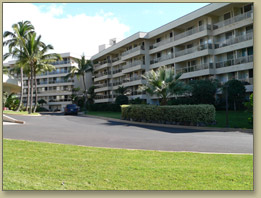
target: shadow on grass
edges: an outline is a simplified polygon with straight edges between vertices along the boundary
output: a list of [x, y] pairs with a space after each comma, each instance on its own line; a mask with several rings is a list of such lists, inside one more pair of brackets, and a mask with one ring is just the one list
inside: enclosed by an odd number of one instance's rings
[[[102, 125], [113, 126], [120, 126], [133, 127], [137, 127], [151, 130], [155, 130], [160, 132], [173, 133], [196, 133], [205, 132], [209, 132], [209, 130], [195, 129], [190, 129], [182, 128], [176, 127], [178, 128], [159, 126], [152, 126], [140, 124], [125, 123], [121, 122], [113, 121], [108, 120], [107, 122]], [[214, 130], [213, 132], [215, 132]]]

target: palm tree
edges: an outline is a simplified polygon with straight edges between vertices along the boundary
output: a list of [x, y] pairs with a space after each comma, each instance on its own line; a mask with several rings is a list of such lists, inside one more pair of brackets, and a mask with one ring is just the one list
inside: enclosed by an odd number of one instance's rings
[[71, 77], [71, 78], [75, 76], [79, 79], [81, 77], [82, 77], [84, 88], [84, 109], [86, 109], [87, 92], [87, 88], [85, 80], [85, 73], [89, 71], [93, 72], [93, 66], [90, 60], [86, 60], [84, 54], [79, 61], [79, 59], [75, 59], [78, 65], [78, 67], [74, 66], [71, 68], [70, 73], [65, 77], [67, 78]]
[[[3, 42], [3, 46], [8, 46], [9, 49], [9, 53], [6, 53], [4, 56], [4, 60], [10, 56], [12, 56], [12, 52], [15, 47], [20, 47], [20, 51], [22, 49], [21, 44], [21, 40], [22, 40], [26, 38], [28, 34], [32, 33], [34, 31], [34, 27], [29, 20], [24, 22], [22, 21], [15, 24], [12, 26], [13, 30], [13, 32], [7, 31], [4, 32], [3, 38], [5, 38], [9, 37], [10, 39]], [[20, 109], [22, 104], [23, 98], [23, 66], [20, 66], [21, 85], [21, 89], [20, 100], [17, 110], [18, 112]]]
[[118, 86], [118, 88], [114, 91], [117, 93], [121, 95], [125, 95], [126, 91], [127, 91], [127, 87], [122, 86]]
[[145, 91], [152, 96], [153, 95], [155, 95], [159, 97], [161, 102], [159, 103], [162, 105], [166, 105], [167, 103], [168, 98], [169, 98], [174, 95], [184, 93], [188, 88], [185, 84], [179, 80], [180, 75], [182, 74], [175, 75], [174, 69], [172, 68], [166, 68], [165, 66], [161, 66], [157, 71], [152, 70], [148, 72], [144, 75], [141, 76], [145, 79], [146, 79], [146, 84], [140, 86], [138, 90]]
[[36, 98], [36, 102], [37, 104], [37, 85], [36, 76], [37, 72], [42, 71], [46, 69], [55, 68], [50, 63], [55, 61], [59, 59], [60, 60], [62, 59], [60, 55], [55, 53], [50, 54], [46, 54], [47, 51], [54, 48], [50, 45], [45, 45], [41, 40], [41, 36], [36, 37], [36, 33], [32, 32], [34, 33], [28, 34], [28, 35], [26, 40], [22, 40], [21, 45], [22, 43], [22, 50], [15, 48], [14, 49], [12, 53], [16, 56], [18, 57], [18, 59], [17, 63], [23, 65], [29, 65], [30, 67], [30, 76], [31, 79], [30, 84], [30, 104], [29, 113], [32, 113], [33, 109], [32, 110], [33, 102], [33, 79], [35, 83]]

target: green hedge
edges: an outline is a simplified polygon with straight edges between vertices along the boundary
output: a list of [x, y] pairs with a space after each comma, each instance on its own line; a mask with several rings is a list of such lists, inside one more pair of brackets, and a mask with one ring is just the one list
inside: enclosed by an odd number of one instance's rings
[[215, 122], [215, 107], [212, 105], [178, 105], [166, 106], [144, 105], [121, 105], [122, 112], [122, 119], [135, 121], [142, 122], [147, 122], [162, 123], [171, 124], [190, 125], [194, 125], [201, 126]]

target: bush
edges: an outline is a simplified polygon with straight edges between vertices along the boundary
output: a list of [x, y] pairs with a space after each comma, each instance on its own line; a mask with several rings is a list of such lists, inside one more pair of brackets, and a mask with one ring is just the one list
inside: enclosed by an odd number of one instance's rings
[[176, 98], [173, 98], [168, 101], [168, 105], [183, 105], [194, 104], [194, 101], [192, 97], [180, 97]]
[[39, 106], [37, 106], [36, 112], [48, 112], [49, 110], [49, 109]]
[[124, 95], [120, 95], [116, 97], [115, 104], [119, 105], [128, 104], [128, 97]]
[[212, 105], [181, 105], [165, 106], [143, 105], [121, 105], [122, 113], [122, 119], [137, 121], [142, 122], [147, 122], [164, 123], [171, 124], [192, 125], [204, 125], [212, 123], [215, 121], [215, 107]]
[[100, 103], [96, 104], [87, 104], [87, 110], [92, 111], [108, 111], [117, 112], [121, 112], [121, 108], [120, 105], [109, 103]]

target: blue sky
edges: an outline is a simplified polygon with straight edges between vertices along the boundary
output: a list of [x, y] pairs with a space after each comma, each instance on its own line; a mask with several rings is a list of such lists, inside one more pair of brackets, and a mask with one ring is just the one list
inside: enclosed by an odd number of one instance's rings
[[[42, 35], [42, 41], [48, 44], [53, 44], [55, 53], [60, 53], [71, 52], [80, 55], [84, 53], [87, 59], [98, 52], [98, 46], [102, 44], [108, 44], [110, 39], [115, 38], [119, 41], [139, 31], [148, 32], [153, 30], [202, 7], [208, 3], [3, 3], [3, 31], [12, 31], [13, 24], [23, 20], [29, 20], [34, 25], [36, 33]], [[3, 51], [6, 52], [6, 47]]]
[[[113, 16], [117, 17], [121, 23], [127, 24], [130, 28], [130, 31], [124, 35], [127, 37], [139, 31], [148, 32], [161, 26], [169, 22], [185, 15], [208, 4], [209, 3], [63, 3], [57, 4], [57, 6], [61, 5], [63, 8], [63, 14], [56, 17], [61, 18], [66, 17], [66, 15], [70, 15], [74, 16], [80, 13], [84, 13], [89, 16], [94, 16], [102, 11], [106, 13], [113, 13]], [[47, 12], [49, 6], [55, 4], [43, 3], [34, 3], [43, 10]]]

